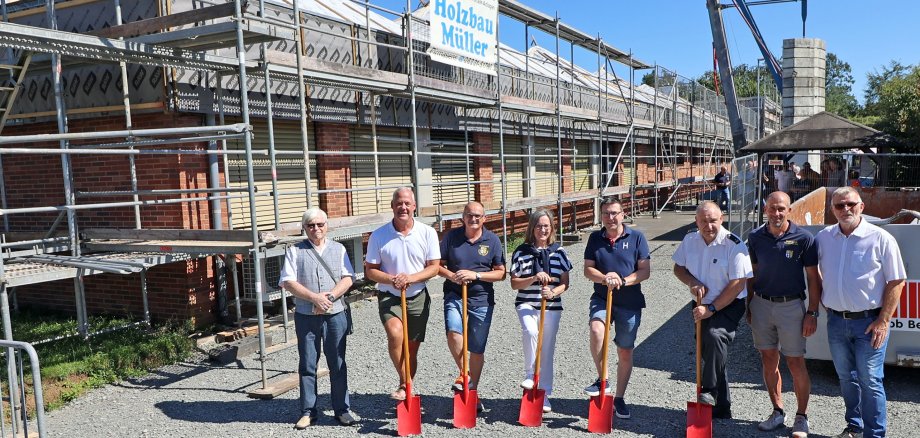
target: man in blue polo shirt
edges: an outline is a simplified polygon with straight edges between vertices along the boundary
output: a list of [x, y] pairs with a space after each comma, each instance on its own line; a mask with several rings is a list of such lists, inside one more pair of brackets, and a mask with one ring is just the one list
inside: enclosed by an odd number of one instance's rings
[[[615, 412], [618, 418], [629, 419], [631, 414], [624, 400], [625, 391], [632, 371], [632, 355], [641, 318], [641, 313], [646, 304], [639, 283], [650, 277], [650, 253], [646, 238], [640, 231], [627, 228], [623, 222], [625, 216], [621, 201], [613, 196], [601, 200], [601, 217], [604, 228], [590, 234], [584, 254], [584, 275], [595, 283], [589, 307], [590, 350], [599, 376], [603, 375], [601, 354], [605, 329], [607, 286], [614, 287], [611, 320], [615, 330], [614, 340], [618, 354], [617, 379], [614, 401]], [[600, 394], [600, 378], [585, 389], [585, 393], [592, 397]], [[607, 393], [612, 388], [607, 384]]]
[[[767, 223], [751, 233], [747, 239], [754, 277], [748, 280], [748, 308], [747, 319], [752, 331], [755, 347], [760, 351], [764, 381], [773, 409], [772, 413], [758, 425], [759, 430], [768, 431], [784, 426], [786, 417], [782, 399], [782, 380], [779, 369], [780, 351], [786, 358], [786, 362], [792, 376], [797, 402], [797, 409], [792, 431], [792, 437], [800, 438], [808, 436], [807, 409], [811, 385], [804, 358], [806, 338], [816, 331], [818, 309], [822, 293], [821, 278], [818, 269], [818, 254], [813, 235], [786, 218], [791, 212], [791, 199], [786, 193], [778, 191], [770, 194], [766, 201]], [[807, 311], [805, 303], [806, 277], [802, 275], [803, 268], [807, 276], [808, 292]]]
[[730, 199], [730, 194], [729, 190], [730, 182], [730, 176], [725, 166], [721, 166], [718, 174], [716, 174], [712, 181], [716, 187], [716, 202], [722, 210], [727, 210]]
[[[468, 337], [470, 388], [475, 390], [480, 380], [484, 363], [484, 354], [495, 302], [493, 282], [505, 280], [505, 254], [498, 236], [483, 228], [484, 208], [479, 202], [472, 201], [465, 206], [462, 217], [463, 227], [452, 230], [445, 234], [440, 244], [442, 258], [440, 262], [439, 275], [448, 280], [444, 282], [444, 312], [448, 347], [460, 370], [462, 366], [462, 284], [467, 282], [468, 318]], [[462, 377], [458, 377], [452, 386], [453, 391], [463, 391]]]

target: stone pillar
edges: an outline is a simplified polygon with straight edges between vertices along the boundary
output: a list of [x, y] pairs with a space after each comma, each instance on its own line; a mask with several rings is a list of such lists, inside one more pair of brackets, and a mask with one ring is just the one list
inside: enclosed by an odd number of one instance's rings
[[[319, 190], [347, 189], [351, 187], [351, 174], [350, 157], [346, 155], [318, 155], [316, 159], [318, 184]], [[349, 125], [334, 123], [315, 123], [316, 149], [322, 151], [350, 151]], [[352, 192], [339, 192], [319, 193], [319, 207], [326, 212], [329, 217], [342, 217], [352, 215]]]
[[782, 92], [783, 114], [783, 127], [787, 127], [804, 119], [825, 110], [826, 56], [826, 46], [823, 40], [811, 38], [797, 38], [783, 40], [783, 88]]
[[430, 144], [430, 130], [426, 128], [417, 128], [418, 142], [418, 151], [425, 154], [419, 154], [416, 161], [417, 167], [418, 186], [415, 189], [417, 204], [417, 208], [428, 207], [434, 206], [434, 188], [431, 184], [433, 181], [432, 156], [428, 154], [431, 150]]
[[[477, 181], [490, 181], [474, 185], [474, 199], [480, 202], [494, 201], [494, 194], [493, 189], [495, 185], [491, 182], [493, 179], [493, 158], [485, 156], [476, 156], [472, 158], [472, 169], [473, 179]], [[492, 137], [490, 133], [480, 132], [472, 132], [470, 139], [472, 141], [471, 150], [472, 154], [492, 154]]]

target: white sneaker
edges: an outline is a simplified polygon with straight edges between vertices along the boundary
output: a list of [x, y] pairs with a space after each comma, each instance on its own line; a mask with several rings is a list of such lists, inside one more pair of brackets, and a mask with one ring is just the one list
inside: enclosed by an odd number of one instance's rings
[[808, 421], [806, 417], [800, 415], [796, 415], [792, 429], [792, 438], [804, 438], [808, 437], [809, 431], [809, 425]]
[[758, 424], [758, 429], [762, 431], [771, 431], [776, 429], [784, 425], [785, 419], [785, 415], [774, 409], [767, 419], [762, 422]]
[[543, 411], [544, 413], [548, 413], [552, 412], [552, 409], [550, 401], [548, 396], [544, 396], [543, 407]]
[[525, 379], [520, 383], [520, 387], [526, 390], [532, 390], [535, 384], [534, 379], [528, 378], [526, 379]]

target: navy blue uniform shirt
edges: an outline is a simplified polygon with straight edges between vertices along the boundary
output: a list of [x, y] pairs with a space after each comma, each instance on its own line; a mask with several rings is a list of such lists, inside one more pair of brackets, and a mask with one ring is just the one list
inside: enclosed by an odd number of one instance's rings
[[756, 265], [754, 281], [754, 290], [757, 294], [768, 297], [775, 296], [787, 296], [804, 295], [806, 288], [806, 282], [803, 268], [818, 265], [818, 251], [813, 235], [806, 230], [800, 228], [793, 222], [789, 221], [789, 229], [779, 237], [775, 237], [769, 231], [767, 223], [751, 232], [748, 238], [748, 248], [752, 264]]
[[[637, 230], [624, 226], [624, 233], [613, 243], [606, 237], [606, 228], [593, 232], [589, 237], [584, 254], [584, 260], [593, 260], [596, 268], [602, 273], [615, 272], [624, 278], [637, 270], [639, 260], [650, 259], [650, 253], [647, 241], [643, 233]], [[631, 309], [643, 309], [646, 305], [641, 289], [641, 284], [632, 284], [613, 291], [613, 305]], [[605, 283], [595, 283], [593, 297], [597, 297], [602, 300], [606, 300], [607, 287]]]
[[[483, 229], [482, 234], [478, 240], [471, 242], [465, 236], [465, 227], [449, 231], [440, 242], [440, 248], [442, 259], [447, 269], [453, 272], [463, 269], [483, 273], [492, 271], [494, 265], [505, 265], [505, 255], [499, 237], [490, 231]], [[492, 282], [473, 280], [467, 287], [469, 306], [481, 306], [494, 305], [494, 288]], [[444, 299], [460, 299], [462, 295], [461, 286], [449, 280], [444, 280]]]

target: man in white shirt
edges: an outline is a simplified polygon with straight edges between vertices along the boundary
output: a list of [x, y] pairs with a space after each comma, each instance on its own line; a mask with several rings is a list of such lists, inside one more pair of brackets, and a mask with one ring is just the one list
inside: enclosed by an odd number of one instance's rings
[[751, 263], [746, 245], [737, 237], [722, 227], [723, 215], [718, 205], [711, 201], [703, 201], [698, 207], [696, 213], [697, 232], [687, 234], [673, 256], [675, 276], [689, 288], [694, 300], [700, 292], [703, 296], [702, 305], [693, 304], [693, 318], [702, 324], [702, 391], [698, 401], [714, 406], [713, 416], [717, 418], [731, 418], [731, 402], [726, 371], [728, 347], [733, 340], [738, 324], [745, 313], [746, 279], [753, 276]]
[[816, 235], [823, 288], [822, 303], [828, 311], [827, 326], [829, 346], [846, 407], [845, 416], [847, 427], [838, 437], [884, 437], [887, 427], [886, 398], [883, 382], [883, 369], [888, 337], [890, 317], [897, 308], [906, 278], [906, 271], [897, 242], [889, 233], [861, 218], [864, 205], [859, 194], [854, 188], [846, 186], [835, 190], [832, 195], [833, 213], [839, 223], [827, 227]]
[[365, 263], [365, 271], [368, 279], [377, 282], [379, 315], [387, 334], [389, 355], [400, 378], [400, 386], [390, 394], [392, 398], [403, 401], [406, 397], [406, 378], [403, 363], [403, 329], [400, 291], [406, 288], [408, 329], [411, 373], [413, 378], [417, 368], [417, 355], [419, 347], [424, 340], [430, 308], [430, 299], [425, 282], [437, 275], [441, 256], [437, 234], [433, 228], [412, 218], [416, 208], [414, 193], [410, 188], [404, 187], [394, 191], [391, 205], [394, 215], [393, 221], [374, 231], [369, 238]]

